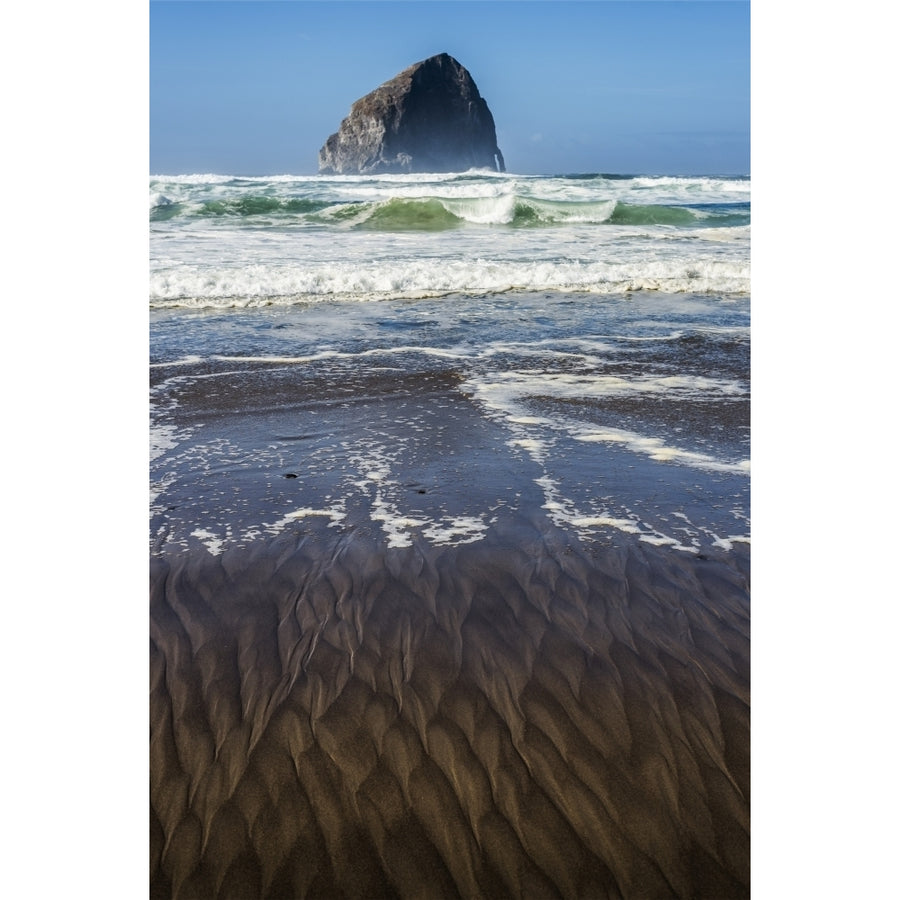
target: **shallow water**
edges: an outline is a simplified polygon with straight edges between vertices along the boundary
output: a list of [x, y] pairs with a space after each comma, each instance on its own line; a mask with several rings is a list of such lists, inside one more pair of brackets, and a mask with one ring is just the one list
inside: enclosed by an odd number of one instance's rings
[[[151, 314], [152, 388], [151, 536], [156, 549], [186, 547], [198, 535], [216, 551], [277, 530], [303, 509], [319, 510], [339, 528], [366, 520], [379, 522], [392, 546], [406, 546], [417, 533], [439, 540], [476, 540], [490, 525], [498, 504], [532, 506], [554, 522], [593, 538], [613, 528], [691, 551], [749, 540], [749, 299], [741, 297], [643, 294], [612, 296], [530, 293], [366, 303], [338, 302], [218, 312], [158, 311]], [[505, 493], [461, 492], [455, 485], [496, 481], [493, 470], [507, 471]], [[412, 495], [406, 485], [421, 482], [429, 493]]]

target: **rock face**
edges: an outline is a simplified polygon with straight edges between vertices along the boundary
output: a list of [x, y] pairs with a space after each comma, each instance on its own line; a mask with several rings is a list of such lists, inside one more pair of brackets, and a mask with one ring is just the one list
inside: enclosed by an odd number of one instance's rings
[[319, 153], [319, 172], [329, 174], [352, 174], [450, 172], [479, 168], [505, 171], [504, 160], [497, 144], [494, 119], [469, 72], [453, 57], [443, 53], [414, 64], [353, 104], [349, 116], [343, 120], [338, 132], [330, 136]]

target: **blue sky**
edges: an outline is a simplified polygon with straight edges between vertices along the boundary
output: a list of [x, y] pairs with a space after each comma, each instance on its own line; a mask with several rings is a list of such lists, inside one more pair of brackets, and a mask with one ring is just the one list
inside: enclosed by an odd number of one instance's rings
[[357, 99], [414, 62], [447, 51], [468, 68], [495, 117], [500, 147], [510, 171], [525, 174], [591, 172], [686, 174], [750, 173], [750, 4], [741, 0], [637, 0], [589, 2], [430, 0], [316, 2], [249, 0], [151, 0], [149, 21], [150, 173], [307, 174], [317, 171], [317, 152]]

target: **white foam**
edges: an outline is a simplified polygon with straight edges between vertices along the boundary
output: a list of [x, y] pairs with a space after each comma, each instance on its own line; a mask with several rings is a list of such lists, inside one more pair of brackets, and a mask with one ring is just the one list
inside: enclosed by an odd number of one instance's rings
[[150, 459], [151, 463], [170, 450], [175, 449], [191, 432], [180, 430], [173, 425], [167, 424], [151, 423], [150, 432]]
[[[339, 526], [346, 519], [346, 513], [340, 503], [330, 508], [301, 508], [290, 512], [274, 522], [261, 523], [262, 530], [270, 534], [276, 535], [292, 524], [300, 520], [312, 517], [321, 517], [330, 519], [329, 527]], [[257, 530], [253, 529], [244, 535], [244, 539], [249, 539]]]
[[387, 200], [395, 198], [410, 199], [436, 198], [441, 199], [472, 199], [493, 198], [512, 194], [516, 188], [505, 183], [485, 181], [473, 182], [418, 180], [410, 182], [362, 180], [333, 186], [337, 196], [377, 200]]
[[512, 431], [509, 446], [525, 449], [536, 463], [546, 463], [553, 440], [548, 434], [561, 433], [581, 443], [607, 443], [617, 445], [655, 461], [689, 466], [704, 470], [750, 476], [750, 460], [727, 460], [677, 446], [660, 438], [618, 428], [594, 426], [560, 415], [549, 417], [532, 416], [525, 407], [523, 401], [535, 397], [561, 400], [648, 395], [669, 397], [674, 400], [707, 399], [718, 396], [739, 398], [747, 396], [747, 386], [739, 382], [695, 376], [635, 376], [630, 378], [596, 375], [576, 375], [551, 371], [514, 371], [496, 373], [486, 376], [470, 376], [462, 388], [472, 394], [487, 411], [500, 418]]
[[585, 512], [577, 508], [573, 501], [562, 496], [559, 481], [546, 474], [534, 480], [544, 493], [545, 501], [542, 508], [546, 510], [551, 521], [558, 527], [574, 529], [582, 538], [596, 537], [596, 532], [610, 529], [637, 536], [641, 540], [660, 545], [669, 545], [677, 549], [694, 550], [683, 545], [676, 539], [642, 526], [636, 519], [610, 515], [607, 511], [596, 510], [591, 512]]
[[[253, 264], [235, 265], [232, 257], [216, 259], [225, 253], [224, 245], [210, 250], [203, 264], [198, 264], [195, 248], [183, 258], [158, 259], [153, 263], [149, 281], [150, 306], [251, 307], [266, 304], [287, 304], [337, 298], [367, 300], [431, 297], [457, 293], [490, 294], [515, 290], [536, 291], [546, 290], [611, 294], [641, 291], [672, 293], [748, 293], [750, 285], [750, 269], [746, 259], [683, 254], [585, 259], [539, 257], [540, 251], [525, 260], [521, 246], [512, 250], [512, 259], [506, 256], [508, 240], [484, 242], [469, 255], [460, 244], [433, 243], [418, 234], [412, 245], [423, 244], [421, 255], [392, 254], [383, 258], [384, 246], [362, 239], [344, 259], [327, 259], [318, 245], [305, 249], [299, 240], [291, 250], [273, 238], [273, 246], [256, 245], [251, 237], [246, 239], [247, 246], [231, 249], [237, 258], [252, 257]], [[343, 244], [334, 236], [331, 254]], [[360, 259], [360, 252], [372, 254]], [[220, 245], [229, 243], [220, 236]]]
[[513, 221], [516, 207], [516, 197], [512, 194], [505, 194], [494, 197], [469, 197], [458, 199], [442, 199], [441, 202], [445, 209], [457, 217], [476, 224], [507, 224]]
[[594, 374], [582, 375], [550, 370], [515, 371], [495, 373], [488, 376], [472, 376], [466, 381], [467, 388], [488, 407], [505, 412], [509, 422], [519, 424], [546, 424], [546, 420], [521, 412], [517, 402], [526, 397], [547, 397], [559, 400], [618, 398], [632, 396], [662, 396], [674, 399], [740, 398], [747, 395], [747, 384], [738, 381], [685, 375], [639, 375], [627, 377]]
[[156, 175], [150, 175], [150, 183], [163, 182], [173, 184], [198, 185], [206, 185], [223, 184], [231, 182], [235, 180], [235, 176], [210, 173], [203, 174]]
[[619, 444], [630, 450], [660, 462], [669, 462], [701, 469], [750, 476], [750, 460], [724, 461], [719, 458], [669, 445], [660, 438], [647, 436], [620, 429], [610, 428], [581, 428], [579, 433], [572, 434], [576, 441]]
[[346, 518], [346, 513], [336, 508], [323, 509], [311, 508], [302, 508], [287, 514], [282, 521], [289, 521], [311, 517], [325, 517], [331, 519], [333, 523], [340, 522]]
[[162, 507], [157, 505], [158, 499], [177, 481], [177, 476], [171, 473], [167, 473], [157, 478], [151, 477], [149, 488], [149, 505], [151, 514], [163, 511]]
[[380, 523], [388, 539], [388, 547], [395, 548], [404, 548], [412, 545], [412, 536], [409, 529], [418, 529], [428, 525], [429, 521], [423, 518], [402, 514], [394, 503], [387, 501], [379, 489], [372, 506], [371, 517], [372, 521]]
[[597, 528], [608, 527], [632, 534], [640, 534], [640, 528], [633, 520], [602, 515], [597, 515], [593, 516], [574, 516], [570, 519], [570, 523], [577, 528]]
[[203, 361], [203, 357], [195, 354], [191, 354], [180, 358], [176, 360], [156, 363], [150, 363], [150, 368], [177, 367], [195, 365]]
[[732, 202], [736, 200], [748, 201], [751, 191], [751, 181], [739, 179], [707, 177], [675, 176], [641, 176], [620, 184], [626, 189], [640, 197], [640, 202], [649, 203], [672, 203], [681, 200], [695, 200], [700, 199], [704, 202]]
[[213, 556], [221, 555], [225, 550], [226, 537], [222, 537], [202, 528], [198, 528], [191, 532], [191, 536], [199, 539]]
[[471, 543], [481, 540], [488, 528], [488, 524], [480, 516], [457, 516], [451, 518], [432, 523], [423, 529], [423, 535], [436, 545], [454, 545]]
[[512, 447], [517, 447], [531, 451], [534, 453], [539, 453], [543, 451], [546, 446], [544, 442], [534, 438], [516, 438], [509, 441], [508, 445]]

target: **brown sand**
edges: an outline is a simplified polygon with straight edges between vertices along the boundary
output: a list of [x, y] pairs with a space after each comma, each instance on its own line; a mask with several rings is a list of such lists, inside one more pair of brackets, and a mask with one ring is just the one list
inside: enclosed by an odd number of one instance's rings
[[737, 898], [749, 896], [749, 553], [741, 548], [706, 559], [630, 541], [608, 546], [581, 544], [563, 534], [518, 521], [469, 546], [389, 550], [363, 533], [310, 532], [216, 557], [198, 553], [153, 561], [151, 572], [151, 864], [151, 896], [180, 898], [427, 897]]

